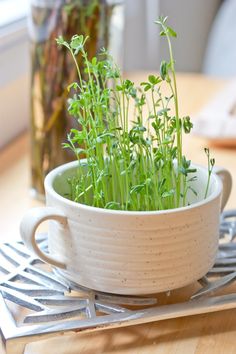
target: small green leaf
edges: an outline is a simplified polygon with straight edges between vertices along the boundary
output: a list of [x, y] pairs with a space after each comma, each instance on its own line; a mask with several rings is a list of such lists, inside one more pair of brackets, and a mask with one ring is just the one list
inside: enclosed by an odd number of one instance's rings
[[144, 189], [145, 185], [146, 184], [138, 184], [140, 185], [136, 185], [131, 188], [130, 192], [131, 196], [133, 193], [138, 193], [136, 194], [142, 193], [140, 192]]
[[64, 148], [68, 148], [71, 149], [71, 145], [68, 143], [62, 143], [62, 147]]
[[82, 50], [85, 43], [88, 38], [87, 36], [85, 39], [83, 35], [75, 35], [71, 38], [70, 47], [75, 50], [75, 55], [76, 55]]
[[159, 187], [158, 185], [159, 189], [160, 191], [164, 186], [166, 183], [166, 178], [163, 178], [159, 183]]
[[198, 170], [195, 168], [191, 168], [187, 170], [187, 173], [194, 173]]
[[210, 164], [212, 168], [215, 164], [215, 158], [211, 158], [210, 160]]
[[187, 176], [187, 170], [182, 166], [180, 166], [178, 170], [179, 170], [179, 172], [185, 176]]
[[160, 78], [157, 76], [153, 75], [149, 75], [148, 78], [149, 83], [153, 84], [151, 85], [156, 85], [160, 82], [161, 82]]
[[94, 67], [97, 63], [97, 58], [95, 57], [93, 57], [91, 62]]
[[146, 92], [151, 89], [151, 85], [149, 84], [145, 86], [144, 91]]
[[75, 148], [74, 150], [77, 155], [79, 156], [81, 154], [85, 154], [86, 152], [86, 150], [81, 148]]
[[176, 32], [170, 27], [167, 27], [168, 34], [171, 36], [176, 38], [177, 36]]
[[69, 85], [67, 87], [68, 92], [72, 89], [76, 90], [77, 88], [78, 90], [79, 86], [77, 82], [74, 82]]
[[75, 143], [77, 141], [82, 141], [86, 139], [86, 132], [84, 131], [79, 131], [75, 129], [71, 129], [71, 133], [74, 134], [73, 137], [71, 137]]
[[68, 45], [69, 46], [67, 42], [66, 42], [62, 36], [58, 36], [60, 37], [56, 38], [56, 41], [58, 45]]
[[160, 36], [166, 36], [166, 31], [162, 30], [161, 32], [160, 30]]
[[193, 125], [191, 121], [189, 116], [185, 117], [183, 119], [183, 125], [184, 131], [186, 134], [190, 133], [191, 129], [192, 129]]
[[172, 189], [168, 191], [164, 191], [161, 196], [163, 197], [161, 198], [165, 198], [173, 196], [175, 194], [175, 190], [173, 189]]
[[120, 85], [116, 85], [116, 90], [118, 91], [122, 91], [123, 89], [124, 88]]
[[142, 86], [144, 86], [144, 91], [146, 92], [152, 88], [152, 85], [150, 83], [146, 82], [142, 82], [141, 85]]
[[155, 84], [156, 80], [155, 81], [155, 76], [154, 75], [150, 75], [149, 74], [148, 79], [151, 84]]
[[147, 129], [143, 126], [137, 126], [131, 129], [133, 130], [131, 131], [136, 132], [145, 132]]
[[120, 210], [121, 208], [120, 203], [112, 201], [110, 202], [109, 202], [105, 205], [105, 209]]
[[162, 61], [160, 65], [160, 72], [162, 80], [165, 80], [168, 72], [168, 63], [166, 61]]
[[148, 186], [152, 183], [152, 179], [151, 178], [147, 178], [144, 184]]
[[166, 114], [169, 110], [170, 112], [170, 108], [164, 108], [160, 110], [156, 113], [157, 116]]

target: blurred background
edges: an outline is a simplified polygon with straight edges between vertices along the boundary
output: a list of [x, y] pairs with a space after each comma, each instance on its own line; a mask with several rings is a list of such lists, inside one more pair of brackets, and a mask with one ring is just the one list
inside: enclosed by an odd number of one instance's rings
[[[174, 49], [177, 71], [199, 73], [219, 77], [225, 77], [236, 74], [236, 47], [235, 43], [236, 29], [236, 0], [126, 0], [120, 1], [104, 0], [100, 3], [114, 4], [115, 10], [110, 14], [112, 21], [107, 35], [111, 36], [109, 44], [109, 48], [114, 55], [125, 72], [145, 70], [146, 71], [158, 70], [161, 59], [167, 58], [167, 50], [165, 41], [161, 41], [154, 21], [160, 14], [168, 15], [170, 24], [178, 34], [178, 40], [174, 42]], [[74, 0], [8, 0], [0, 0], [0, 149], [26, 129], [32, 117], [32, 110], [30, 114], [30, 102], [34, 88], [32, 78], [31, 71], [41, 47], [37, 44], [46, 42], [55, 25], [55, 13], [63, 3], [68, 3], [67, 12]], [[42, 8], [50, 8], [49, 22], [43, 17]], [[89, 0], [81, 0], [84, 4], [89, 4]]]

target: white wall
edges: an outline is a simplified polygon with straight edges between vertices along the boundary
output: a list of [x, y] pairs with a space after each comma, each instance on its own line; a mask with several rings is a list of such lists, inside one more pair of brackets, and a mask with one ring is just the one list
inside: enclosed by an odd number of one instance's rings
[[159, 0], [125, 0], [125, 21], [124, 44], [124, 71], [133, 71], [143, 69], [157, 68], [157, 62], [159, 47], [158, 34], [157, 27], [154, 23], [159, 14]]
[[[178, 34], [178, 38], [173, 41], [173, 48], [175, 53], [176, 63], [176, 69], [179, 71], [201, 72], [204, 58], [207, 41], [211, 26], [222, 0], [162, 0], [160, 3], [160, 13], [167, 14], [170, 20], [170, 23], [174, 28]], [[160, 58], [167, 57], [167, 47], [163, 43], [160, 47]]]
[[236, 47], [235, 43], [236, 31], [236, 0], [224, 0], [220, 9], [214, 21], [208, 40], [207, 48], [203, 68], [203, 72], [208, 75], [219, 77], [226, 77], [231, 78], [236, 76]]
[[196, 72], [201, 71], [205, 49], [209, 31], [217, 11], [222, 0], [126, 0], [126, 6], [125, 50], [125, 61], [124, 65], [126, 71], [143, 69], [148, 70], [155, 70], [159, 68], [160, 61], [164, 58], [168, 59], [167, 48], [165, 40], [159, 38], [159, 28], [154, 24], [154, 20], [160, 15], [168, 16], [170, 25], [175, 29], [178, 35], [177, 40], [173, 40], [174, 54], [176, 61], [176, 69], [179, 71], [191, 71]]
[[30, 71], [29, 60], [29, 52], [26, 25], [26, 21], [20, 21], [20, 23], [14, 25], [14, 28], [5, 28], [5, 32], [0, 34], [0, 148], [10, 141], [17, 135], [25, 129], [29, 121], [29, 75]]

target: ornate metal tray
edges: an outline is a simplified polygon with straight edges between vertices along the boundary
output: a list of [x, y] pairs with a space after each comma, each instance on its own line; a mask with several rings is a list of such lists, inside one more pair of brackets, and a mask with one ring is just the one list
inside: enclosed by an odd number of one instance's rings
[[[179, 289], [170, 293], [144, 297], [112, 295], [83, 288], [76, 284], [67, 281], [41, 261], [30, 254], [21, 241], [5, 243], [0, 246], [0, 331], [4, 348], [7, 354], [23, 354], [27, 343], [43, 340], [49, 337], [54, 337], [65, 333], [98, 330], [150, 322], [229, 309], [236, 307], [236, 244], [233, 240], [236, 236], [236, 210], [231, 210], [223, 213], [221, 217], [220, 240], [218, 255], [214, 266], [208, 274], [196, 283], [184, 289]], [[46, 235], [39, 235], [40, 246], [45, 250], [47, 249]], [[229, 285], [235, 282], [235, 287]]]

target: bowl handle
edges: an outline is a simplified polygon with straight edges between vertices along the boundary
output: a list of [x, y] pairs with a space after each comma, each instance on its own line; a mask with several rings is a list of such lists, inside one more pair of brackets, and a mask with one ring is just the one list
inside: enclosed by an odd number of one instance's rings
[[221, 210], [222, 212], [229, 198], [231, 192], [232, 186], [232, 177], [229, 171], [226, 169], [222, 167], [215, 166], [213, 170], [214, 173], [218, 175], [222, 182], [223, 186], [221, 204]]
[[20, 231], [21, 237], [25, 244], [27, 248], [40, 258], [42, 260], [54, 266], [64, 269], [66, 268], [66, 265], [62, 262], [54, 255], [54, 256], [44, 253], [39, 247], [35, 238], [36, 231], [38, 227], [42, 222], [50, 219], [55, 220], [63, 226], [67, 226], [67, 219], [65, 215], [57, 209], [53, 207], [36, 207], [38, 208], [33, 208], [28, 211], [23, 218], [20, 225]]

